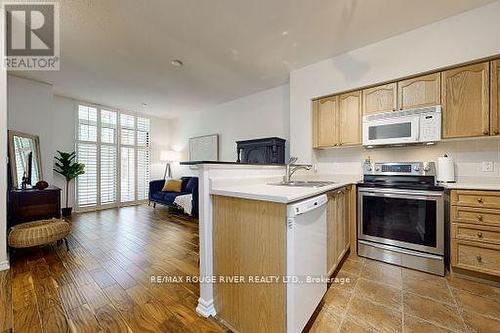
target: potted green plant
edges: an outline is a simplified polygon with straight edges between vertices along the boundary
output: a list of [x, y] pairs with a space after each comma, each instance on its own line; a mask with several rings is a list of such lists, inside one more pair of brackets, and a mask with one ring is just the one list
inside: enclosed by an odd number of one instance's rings
[[56, 161], [55, 166], [53, 170], [57, 173], [64, 177], [66, 181], [66, 207], [62, 209], [62, 216], [67, 217], [71, 216], [72, 212], [72, 207], [68, 207], [69, 205], [69, 185], [72, 180], [85, 173], [85, 165], [77, 162], [75, 162], [76, 154], [75, 152], [69, 153], [58, 151], [59, 156], [55, 156]]

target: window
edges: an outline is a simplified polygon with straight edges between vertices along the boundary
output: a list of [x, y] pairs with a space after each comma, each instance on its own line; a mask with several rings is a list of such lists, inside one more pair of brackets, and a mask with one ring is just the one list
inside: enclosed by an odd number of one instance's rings
[[117, 200], [117, 149], [117, 112], [106, 110], [101, 110], [101, 127], [100, 164], [100, 201], [101, 205], [110, 204], [114, 204]]
[[81, 105], [78, 107], [77, 152], [78, 162], [86, 164], [85, 173], [77, 179], [77, 208], [90, 208], [111, 207], [123, 204], [132, 204], [148, 199], [150, 173], [150, 119], [97, 107]]
[[77, 203], [78, 207], [82, 207], [97, 206], [97, 130], [97, 109], [92, 107], [83, 106], [79, 106], [78, 113], [78, 132], [77, 155], [78, 162], [85, 164], [85, 174], [78, 177], [77, 184], [78, 201]]

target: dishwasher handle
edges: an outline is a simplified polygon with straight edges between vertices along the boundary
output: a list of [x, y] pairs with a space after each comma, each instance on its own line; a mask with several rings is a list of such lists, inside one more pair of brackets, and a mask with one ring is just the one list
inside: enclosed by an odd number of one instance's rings
[[326, 194], [318, 196], [308, 199], [302, 201], [288, 206], [288, 217], [293, 217], [301, 215], [323, 206], [327, 203], [328, 200]]

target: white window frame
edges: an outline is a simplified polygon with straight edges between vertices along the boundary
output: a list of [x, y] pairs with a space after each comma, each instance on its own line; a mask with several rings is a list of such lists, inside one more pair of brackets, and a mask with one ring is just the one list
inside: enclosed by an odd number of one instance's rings
[[[122, 111], [118, 109], [101, 105], [77, 101], [76, 103], [75, 140], [75, 150], [78, 158], [78, 143], [89, 143], [96, 144], [97, 148], [97, 202], [95, 206], [89, 206], [79, 207], [78, 202], [78, 183], [75, 184], [75, 210], [79, 212], [92, 211], [114, 208], [138, 205], [148, 202], [148, 198], [142, 200], [138, 200], [138, 163], [137, 156], [138, 149], [147, 149], [150, 159], [147, 172], [151, 175], [151, 118], [146, 115], [138, 113], [126, 111]], [[117, 121], [115, 137], [116, 141], [114, 146], [116, 147], [116, 176], [115, 203], [101, 204], [101, 145], [112, 146], [107, 143], [102, 144], [101, 131], [102, 127], [101, 110], [116, 112]], [[135, 197], [133, 201], [121, 202], [121, 147], [127, 147], [134, 148], [134, 162], [135, 166], [134, 175], [135, 182], [134, 187]], [[91, 107], [97, 109], [97, 138], [95, 142], [91, 141], [80, 140], [79, 135], [79, 106]], [[134, 117], [134, 145], [121, 145], [121, 114], [129, 115]], [[137, 145], [137, 118], [146, 118], [150, 120], [149, 137], [149, 143], [147, 146]]]

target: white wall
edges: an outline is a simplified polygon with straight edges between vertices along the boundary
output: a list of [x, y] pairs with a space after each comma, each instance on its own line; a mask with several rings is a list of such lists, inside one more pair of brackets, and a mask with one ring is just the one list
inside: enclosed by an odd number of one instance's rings
[[[8, 263], [6, 238], [7, 224], [6, 194], [7, 192], [7, 73], [3, 66], [0, 66], [0, 270], [6, 269], [9, 267]], [[2, 58], [5, 53], [4, 44], [4, 9], [0, 10], [0, 55]]]
[[[290, 128], [291, 154], [299, 156], [301, 160], [322, 163], [322, 172], [360, 172], [360, 163], [364, 156], [371, 155], [376, 159], [397, 160], [403, 158], [420, 160], [422, 151], [431, 153], [424, 155], [430, 158], [447, 151], [453, 152], [467, 150], [459, 154], [458, 159], [464, 158], [470, 161], [469, 155], [485, 160], [498, 161], [499, 151], [495, 140], [474, 140], [475, 143], [441, 143], [436, 147], [427, 149], [391, 149], [368, 151], [361, 148], [345, 148], [314, 152], [312, 148], [312, 136], [311, 99], [317, 97], [389, 80], [493, 55], [500, 54], [500, 0], [491, 4], [385, 40], [314, 64], [292, 72], [290, 76]], [[468, 165], [458, 171], [470, 170], [477, 167]], [[473, 154], [477, 150], [481, 151], [480, 155]]]
[[219, 149], [221, 161], [236, 161], [237, 155], [235, 141], [275, 136], [286, 139], [288, 146], [289, 134], [289, 87], [287, 84], [222, 104], [210, 109], [183, 115], [176, 119], [172, 120], [172, 127], [171, 148], [177, 151], [182, 151], [184, 160], [188, 158], [188, 138], [197, 136], [213, 134], [219, 134]]
[[[75, 150], [76, 111], [79, 101], [70, 98], [54, 95], [52, 85], [13, 76], [8, 76], [8, 123], [9, 129], [20, 131], [40, 136], [43, 176], [46, 181], [65, 190], [65, 179], [53, 172], [53, 159], [58, 150], [70, 152]], [[151, 174], [152, 180], [163, 175], [163, 167], [159, 160], [159, 151], [168, 148], [170, 125], [169, 120], [151, 117], [151, 150], [152, 156], [151, 160], [152, 166]], [[69, 199], [69, 205], [74, 207], [74, 182], [70, 184]], [[63, 205], [65, 204], [65, 192], [61, 197]]]
[[161, 151], [166, 150], [170, 150], [170, 140], [173, 129], [171, 120], [159, 118], [152, 117], [151, 120], [151, 179], [154, 180], [159, 179], [163, 179], [165, 168], [165, 162], [160, 161], [160, 155]]
[[53, 144], [53, 138], [54, 130], [52, 114], [53, 106], [53, 100], [52, 85], [25, 79], [9, 75], [7, 80], [8, 92], [8, 129], [39, 136], [42, 159], [42, 167], [43, 179], [51, 184], [53, 181], [52, 162]]

